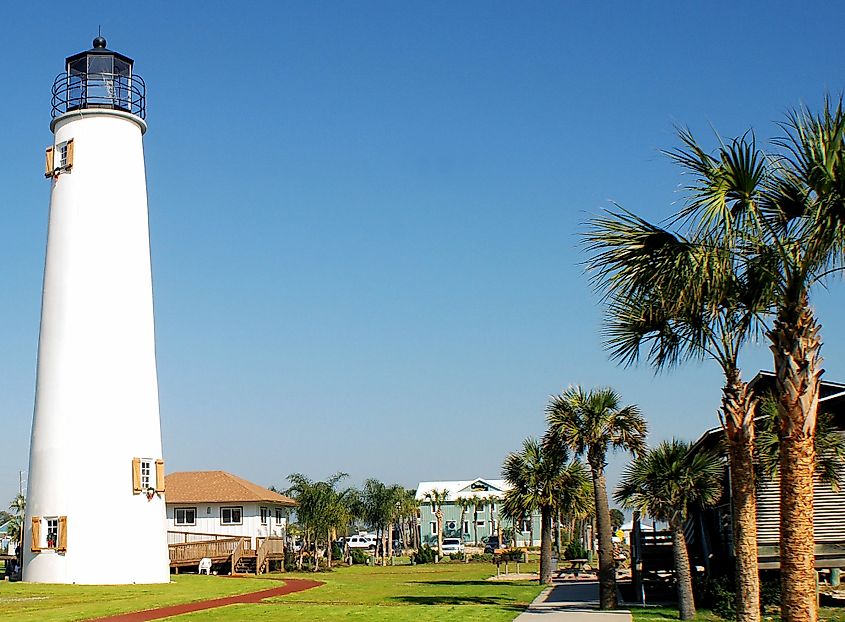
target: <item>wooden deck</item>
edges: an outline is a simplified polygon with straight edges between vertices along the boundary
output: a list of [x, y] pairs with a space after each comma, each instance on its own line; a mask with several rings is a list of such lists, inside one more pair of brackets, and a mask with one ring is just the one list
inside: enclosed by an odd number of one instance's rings
[[215, 534], [198, 534], [186, 532], [168, 532], [170, 566], [178, 573], [179, 568], [197, 566], [202, 558], [210, 558], [213, 564], [230, 563], [233, 574], [261, 574], [268, 569], [270, 560], [284, 560], [284, 539], [274, 537], [257, 539], [257, 548], [253, 550], [250, 537], [230, 536]]

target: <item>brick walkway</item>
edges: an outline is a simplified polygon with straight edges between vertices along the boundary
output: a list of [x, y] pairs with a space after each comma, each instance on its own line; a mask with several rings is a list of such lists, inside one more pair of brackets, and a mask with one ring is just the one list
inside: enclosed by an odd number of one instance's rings
[[258, 603], [264, 599], [302, 591], [323, 585], [320, 581], [297, 579], [285, 579], [284, 585], [277, 587], [259, 591], [203, 601], [194, 602], [117, 615], [90, 620], [89, 622], [128, 622], [145, 622], [178, 615], [235, 604], [250, 603]]

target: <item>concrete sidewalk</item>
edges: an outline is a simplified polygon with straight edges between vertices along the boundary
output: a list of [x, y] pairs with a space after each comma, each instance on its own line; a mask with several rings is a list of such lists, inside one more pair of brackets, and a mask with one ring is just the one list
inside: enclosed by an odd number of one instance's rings
[[598, 599], [599, 593], [597, 581], [571, 581], [555, 579], [553, 585], [545, 590], [529, 605], [528, 609], [516, 618], [514, 622], [537, 622], [541, 620], [545, 622], [632, 622], [631, 612], [625, 610], [609, 611], [599, 611], [598, 606]]

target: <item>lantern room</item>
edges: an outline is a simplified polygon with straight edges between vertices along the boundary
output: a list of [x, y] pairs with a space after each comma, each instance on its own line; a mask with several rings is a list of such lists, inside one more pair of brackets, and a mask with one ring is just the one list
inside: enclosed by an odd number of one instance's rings
[[125, 55], [108, 49], [106, 39], [98, 35], [93, 41], [93, 48], [73, 55], [66, 59], [66, 72], [57, 76], [53, 86], [52, 117], [56, 117], [67, 112], [83, 109], [111, 109], [127, 112], [145, 118], [145, 85], [141, 77], [133, 73], [133, 60]]

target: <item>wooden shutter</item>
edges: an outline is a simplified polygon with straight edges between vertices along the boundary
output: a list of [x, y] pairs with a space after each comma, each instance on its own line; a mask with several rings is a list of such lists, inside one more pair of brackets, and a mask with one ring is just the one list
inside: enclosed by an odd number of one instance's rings
[[165, 492], [165, 481], [164, 462], [161, 458], [155, 461], [156, 473], [156, 485], [155, 489], [157, 493], [161, 493]]
[[40, 540], [40, 536], [41, 518], [38, 516], [33, 516], [31, 519], [32, 530], [31, 537], [31, 552], [41, 552]]
[[140, 458], [133, 458], [132, 463], [132, 469], [133, 491], [136, 495], [142, 492], [141, 487], [141, 462]]
[[52, 177], [54, 170], [54, 149], [52, 146], [46, 148], [45, 155], [45, 177]]
[[58, 541], [57, 550], [63, 552], [67, 550], [67, 516], [60, 516], [58, 519]]
[[65, 168], [69, 170], [73, 165], [74, 143], [73, 139], [71, 139], [67, 142], [66, 163]]

